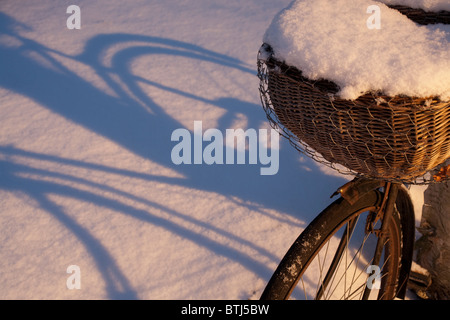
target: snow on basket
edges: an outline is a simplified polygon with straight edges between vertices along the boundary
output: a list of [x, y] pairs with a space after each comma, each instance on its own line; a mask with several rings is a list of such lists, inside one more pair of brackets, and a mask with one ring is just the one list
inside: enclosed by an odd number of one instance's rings
[[[262, 104], [272, 125], [278, 129], [298, 150], [323, 163], [345, 174], [361, 175], [392, 181], [422, 184], [435, 181], [429, 172], [443, 165], [450, 156], [450, 27], [443, 24], [422, 26], [408, 18], [409, 11], [402, 6], [399, 11], [377, 1], [357, 0], [296, 0], [277, 15], [266, 32], [258, 57], [258, 72]], [[380, 10], [380, 28], [369, 28], [368, 20], [375, 4]], [[448, 15], [447, 11], [439, 11], [435, 16]], [[413, 11], [416, 18], [418, 9]]]

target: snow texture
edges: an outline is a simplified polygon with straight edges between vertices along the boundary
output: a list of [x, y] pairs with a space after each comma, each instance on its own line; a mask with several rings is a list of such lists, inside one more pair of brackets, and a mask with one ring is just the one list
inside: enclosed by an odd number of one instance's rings
[[[450, 28], [444, 25], [422, 26], [416, 24], [400, 13], [378, 2], [366, 0], [298, 0], [293, 2], [276, 16], [264, 36], [264, 41], [272, 46], [276, 58], [300, 69], [305, 76], [313, 80], [323, 78], [335, 82], [341, 89], [338, 94], [345, 99], [354, 99], [369, 91], [381, 91], [388, 96], [404, 95], [416, 97], [431, 97], [438, 96], [445, 101], [450, 99]], [[380, 10], [379, 29], [371, 28], [373, 9], [367, 9], [375, 4]]]
[[[290, 2], [286, 0], [198, 0], [194, 1], [90, 0], [67, 1], [1, 0], [0, 5], [0, 299], [256, 299], [289, 246], [315, 215], [332, 201], [328, 196], [349, 179], [300, 156], [284, 139], [280, 141], [280, 170], [276, 176], [261, 176], [256, 165], [173, 165], [170, 155], [172, 148], [171, 133], [178, 128], [193, 130], [194, 121], [203, 121], [203, 128], [216, 128], [224, 132], [229, 128], [270, 128], [259, 100], [256, 58], [262, 36], [276, 13]], [[81, 11], [81, 30], [66, 28], [67, 6], [77, 4]], [[72, 264], [79, 267], [81, 288], [70, 290], [74, 274], [70, 274]]]

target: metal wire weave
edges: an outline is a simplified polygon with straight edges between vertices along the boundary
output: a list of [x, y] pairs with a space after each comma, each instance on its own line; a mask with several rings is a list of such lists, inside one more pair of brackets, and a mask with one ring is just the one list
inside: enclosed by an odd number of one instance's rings
[[[344, 100], [335, 95], [339, 90], [337, 85], [325, 79], [316, 81], [305, 78], [300, 70], [275, 59], [270, 45], [264, 43], [258, 54], [258, 76], [260, 80], [260, 92], [262, 105], [273, 128], [277, 129], [281, 135], [288, 139], [292, 146], [313, 159], [334, 169], [341, 173], [409, 184], [426, 184], [450, 180], [450, 175], [446, 172], [441, 176], [435, 175], [448, 167], [450, 155], [450, 101], [440, 101], [437, 97], [423, 98], [416, 98], [405, 96], [390, 97], [378, 92], [369, 92], [354, 100]], [[401, 7], [403, 13], [408, 15], [412, 12], [414, 17], [423, 18], [418, 10]], [[448, 13], [440, 15], [448, 20]], [[429, 14], [422, 24], [431, 19]]]

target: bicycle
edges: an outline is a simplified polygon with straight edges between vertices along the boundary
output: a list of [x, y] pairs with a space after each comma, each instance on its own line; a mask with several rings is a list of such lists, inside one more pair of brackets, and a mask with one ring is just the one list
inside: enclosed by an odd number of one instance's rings
[[[440, 123], [415, 123], [417, 117], [397, 112], [395, 98], [385, 104], [386, 97], [370, 94], [348, 107], [348, 101], [338, 101], [332, 96], [338, 90], [333, 83], [326, 80], [312, 81], [303, 77], [300, 70], [276, 60], [273, 56], [270, 45], [264, 43], [258, 54], [258, 75], [260, 82], [261, 101], [270, 123], [277, 130], [299, 151], [315, 160], [343, 173], [357, 176], [340, 188], [332, 196], [341, 195], [311, 222], [292, 245], [278, 266], [268, 283], [260, 300], [284, 300], [290, 298], [308, 298], [310, 294], [315, 299], [371, 299], [388, 300], [397, 298], [404, 299], [411, 274], [415, 237], [415, 220], [414, 209], [405, 184], [425, 184], [449, 180], [450, 165], [445, 164], [450, 146], [449, 126], [442, 124], [443, 119], [450, 119], [450, 102], [439, 102], [432, 108]], [[426, 15], [422, 24], [432, 23], [429, 13], [412, 10], [412, 17], [408, 15], [410, 7], [395, 7], [412, 19], [420, 19]], [[430, 127], [434, 129], [441, 128], [443, 138], [439, 141], [419, 132], [417, 128]], [[399, 100], [399, 105], [424, 103], [404, 97]], [[433, 147], [443, 150], [440, 157], [431, 159], [431, 154], [436, 154], [435, 150], [422, 150]], [[394, 124], [385, 119], [378, 121], [385, 116], [399, 121]], [[439, 166], [441, 170], [432, 175], [430, 170]], [[368, 105], [367, 101], [377, 102], [375, 106]], [[416, 132], [411, 137], [412, 127]], [[448, 12], [444, 17], [448, 23]], [[378, 137], [387, 133], [388, 137]], [[419, 151], [425, 158], [418, 156]]]

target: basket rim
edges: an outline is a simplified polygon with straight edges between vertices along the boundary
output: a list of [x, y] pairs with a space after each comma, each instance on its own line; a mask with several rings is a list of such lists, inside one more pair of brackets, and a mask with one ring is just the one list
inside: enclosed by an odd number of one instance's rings
[[[426, 97], [412, 96], [401, 94], [394, 96], [387, 95], [380, 90], [372, 90], [364, 93], [354, 100], [344, 99], [337, 94], [340, 90], [339, 85], [329, 79], [321, 78], [315, 80], [305, 77], [300, 69], [276, 58], [274, 56], [274, 52], [271, 45], [267, 43], [263, 43], [258, 54], [258, 61], [264, 62], [271, 72], [279, 72], [298, 83], [307, 84], [311, 85], [313, 90], [318, 90], [325, 94], [329, 95], [333, 100], [351, 102], [360, 102], [365, 99], [369, 99], [376, 102], [378, 107], [383, 107], [383, 105], [389, 105], [391, 108], [393, 103], [396, 108], [408, 110], [414, 108], [421, 110], [428, 110], [436, 108], [441, 108], [450, 107], [450, 100], [443, 100], [438, 96], [430, 96]], [[266, 52], [263, 59], [261, 50], [265, 50]]]

